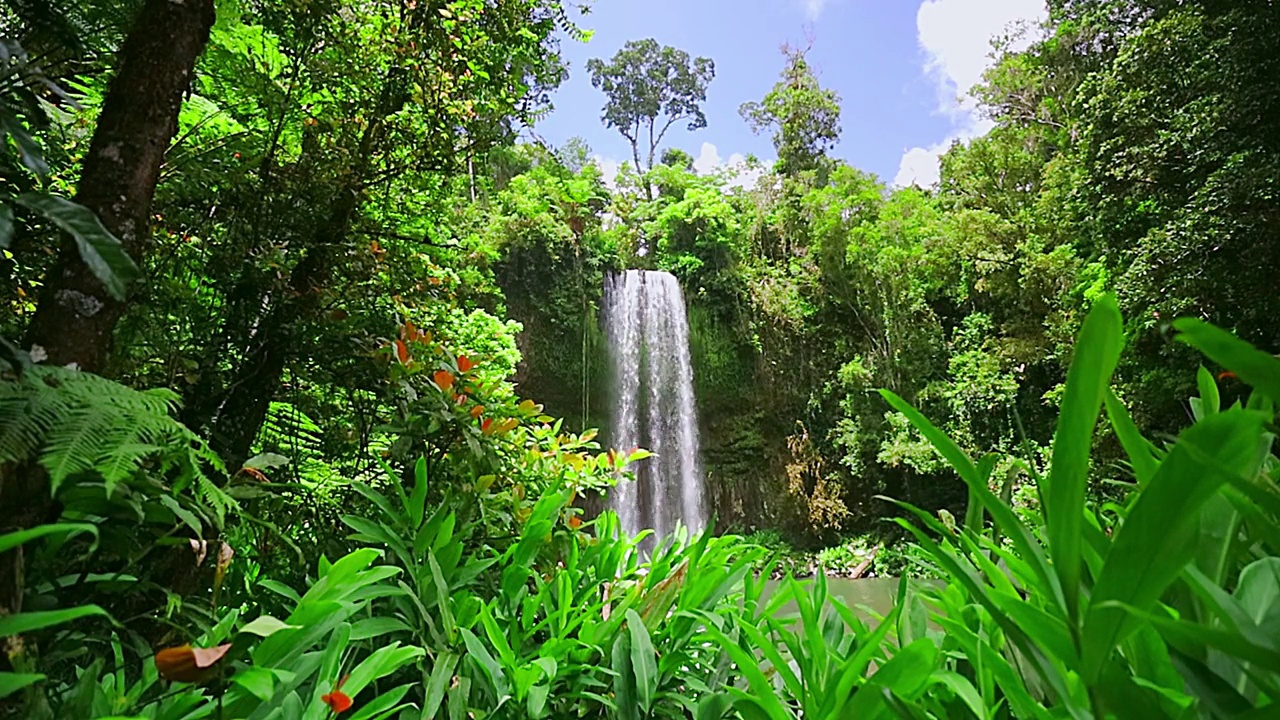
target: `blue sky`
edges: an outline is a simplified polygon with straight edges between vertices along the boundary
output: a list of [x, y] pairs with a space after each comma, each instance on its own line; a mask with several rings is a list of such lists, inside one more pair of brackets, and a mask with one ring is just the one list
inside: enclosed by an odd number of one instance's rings
[[578, 135], [586, 140], [606, 168], [631, 157], [629, 143], [598, 120], [605, 96], [591, 86], [585, 65], [588, 58], [612, 56], [627, 40], [649, 37], [715, 61], [717, 71], [704, 106], [709, 127], [691, 133], [674, 125], [664, 145], [682, 148], [700, 159], [699, 170], [737, 162], [748, 152], [768, 161], [774, 154], [768, 135], [754, 136], [737, 112], [742, 102], [761, 99], [777, 80], [782, 65], [781, 44], [814, 44], [808, 56], [822, 83], [841, 95], [843, 134], [835, 155], [892, 183], [929, 185], [936, 180], [936, 156], [955, 139], [966, 139], [985, 132], [987, 126], [968, 103], [957, 100], [977, 81], [988, 60], [990, 38], [1015, 22], [1036, 20], [1044, 13], [1041, 0], [635, 0], [597, 0], [580, 25], [595, 32], [589, 44], [567, 43], [563, 49], [571, 65], [570, 78], [554, 97], [556, 111], [537, 125], [537, 132], [554, 145]]

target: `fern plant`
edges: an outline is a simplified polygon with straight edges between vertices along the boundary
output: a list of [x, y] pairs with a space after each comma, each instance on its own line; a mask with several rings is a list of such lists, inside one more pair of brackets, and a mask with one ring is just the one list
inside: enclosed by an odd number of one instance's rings
[[172, 417], [180, 402], [177, 394], [167, 389], [136, 390], [95, 375], [64, 367], [31, 366], [16, 377], [0, 380], [0, 463], [37, 461], [48, 473], [53, 493], [70, 478], [90, 474], [100, 476], [110, 494], [115, 486], [146, 467], [171, 480], [174, 494], [190, 490], [222, 524], [227, 513], [237, 507], [236, 501], [220, 488], [210, 473], [226, 477], [225, 465], [205, 441]]

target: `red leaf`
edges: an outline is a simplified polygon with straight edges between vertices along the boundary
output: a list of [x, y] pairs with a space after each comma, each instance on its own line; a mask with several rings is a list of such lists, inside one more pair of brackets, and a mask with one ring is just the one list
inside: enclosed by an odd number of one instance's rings
[[442, 390], [448, 390], [453, 386], [455, 379], [454, 375], [446, 370], [439, 370], [434, 373], [433, 379], [436, 385]]
[[352, 707], [352, 699], [345, 693], [336, 689], [331, 693], [322, 695], [321, 700], [331, 709], [334, 714], [339, 714], [348, 710]]
[[407, 364], [409, 360], [409, 352], [405, 343], [397, 339], [394, 344], [399, 361], [403, 364]]
[[458, 356], [457, 364], [460, 372], [465, 373], [469, 372], [477, 365], [465, 355]]

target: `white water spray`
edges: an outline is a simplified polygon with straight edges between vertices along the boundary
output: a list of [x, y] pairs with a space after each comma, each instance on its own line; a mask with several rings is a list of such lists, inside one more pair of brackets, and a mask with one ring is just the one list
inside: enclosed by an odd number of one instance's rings
[[696, 533], [707, 524], [689, 346], [689, 331], [682, 293], [677, 279], [669, 273], [629, 270], [606, 279], [604, 318], [608, 337], [612, 374], [613, 405], [611, 433], [612, 444], [623, 452], [637, 446], [651, 450], [655, 456], [637, 464], [636, 481], [619, 484], [611, 494], [609, 505], [617, 512], [625, 530], [632, 534], [651, 527], [659, 537], [669, 535], [679, 523]]

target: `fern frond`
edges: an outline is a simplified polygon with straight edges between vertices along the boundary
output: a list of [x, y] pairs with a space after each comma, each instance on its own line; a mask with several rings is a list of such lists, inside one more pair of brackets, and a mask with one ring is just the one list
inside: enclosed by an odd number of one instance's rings
[[161, 474], [174, 473], [172, 489], [176, 493], [190, 487], [203, 513], [216, 518], [220, 525], [238, 505], [209, 474], [226, 477], [226, 468], [220, 457], [198, 436], [172, 416], [180, 404], [179, 396], [169, 389], [135, 390], [95, 375], [59, 367], [33, 367], [16, 379], [0, 379], [0, 462], [20, 462], [35, 459], [48, 471], [53, 493], [66, 481], [79, 475], [98, 474], [110, 494], [118, 484], [136, 475], [149, 462], [154, 461]]

